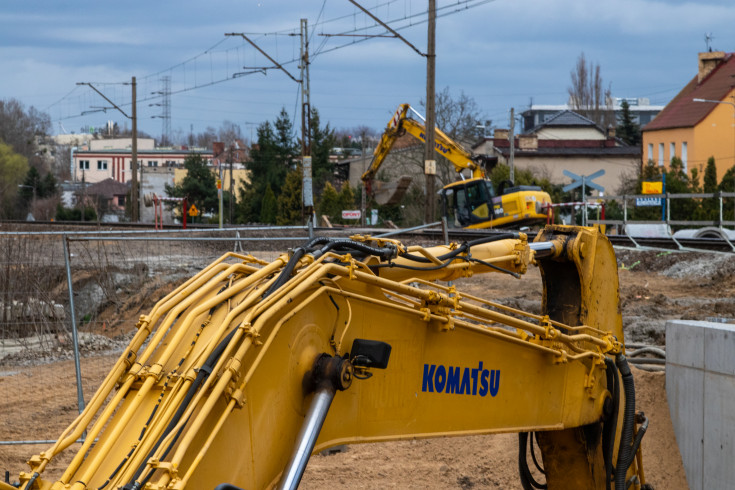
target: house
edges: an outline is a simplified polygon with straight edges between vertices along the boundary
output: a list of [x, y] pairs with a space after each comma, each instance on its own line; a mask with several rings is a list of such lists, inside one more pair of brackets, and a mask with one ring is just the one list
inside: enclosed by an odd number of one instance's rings
[[105, 215], [121, 217], [124, 213], [126, 197], [130, 189], [129, 184], [118, 182], [110, 177], [100, 182], [90, 185], [83, 185], [81, 198], [85, 203], [85, 205], [94, 207], [96, 211], [101, 218]]
[[[616, 97], [611, 100], [611, 109], [618, 121], [622, 115], [622, 101], [627, 102], [629, 107], [629, 113], [633, 121], [641, 127], [649, 123], [660, 113], [664, 106], [658, 105], [651, 105], [649, 98], [626, 98]], [[557, 105], [546, 105], [532, 104], [529, 108], [523, 111], [521, 115], [523, 127], [522, 131], [527, 132], [540, 125], [558, 113], [567, 110], [574, 110], [569, 104]]]
[[[564, 174], [564, 169], [578, 175], [590, 175], [600, 170], [605, 170], [605, 174], [593, 181], [605, 188], [605, 193], [612, 194], [617, 190], [623, 177], [627, 175], [635, 175], [640, 161], [640, 148], [628, 146], [616, 137], [612, 128], [605, 130], [590, 120], [570, 110], [561, 110], [530, 130], [514, 137], [514, 167], [518, 169], [527, 169], [556, 183], [571, 183], [572, 179]], [[510, 157], [510, 145], [508, 130], [499, 129], [495, 131], [493, 138], [486, 138], [472, 148], [474, 153], [498, 157], [499, 162], [508, 164]]]
[[698, 53], [698, 72], [684, 88], [669, 103], [654, 120], [642, 129], [643, 152], [642, 157], [642, 164], [652, 161], [661, 167], [667, 166], [673, 157], [677, 156], [682, 160], [685, 171], [691, 173], [692, 168], [703, 170], [709, 157], [714, 157], [717, 167], [718, 182], [722, 178], [725, 172], [735, 164], [735, 53], [717, 52]]

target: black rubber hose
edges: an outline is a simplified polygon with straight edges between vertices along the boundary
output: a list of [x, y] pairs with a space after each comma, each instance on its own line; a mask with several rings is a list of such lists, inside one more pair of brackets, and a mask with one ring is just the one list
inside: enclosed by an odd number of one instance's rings
[[[519, 238], [517, 233], [508, 232], [484, 237], [469, 241], [461, 245], [460, 247], [436, 258], [441, 261], [455, 257], [459, 254], [464, 252], [473, 246], [505, 239]], [[400, 254], [400, 256], [416, 262], [426, 263], [433, 262], [425, 257], [407, 253]]]
[[329, 251], [337, 249], [340, 250], [353, 250], [368, 254], [377, 256], [384, 260], [390, 259], [396, 256], [396, 249], [393, 247], [372, 247], [361, 242], [347, 239], [333, 239], [322, 248], [313, 254], [315, 258], [318, 258]]
[[[177, 425], [201, 384], [208, 378], [221, 355], [238, 329], [233, 329], [217, 346], [199, 370], [197, 376], [192, 384], [189, 388], [185, 397], [166, 428], [143, 462], [136, 471], [131, 482], [123, 487], [124, 490], [136, 490], [142, 487], [146, 483], [137, 481], [145, 470], [147, 462], [158, 449], [163, 441], [173, 429]], [[178, 435], [172, 443], [178, 439]]]
[[633, 438], [635, 419], [635, 390], [633, 377], [626, 359], [624, 355], [618, 354], [616, 357], [616, 365], [621, 374], [622, 382], [625, 395], [625, 405], [623, 415], [623, 424], [619, 448], [617, 463], [615, 470], [615, 490], [626, 490], [626, 477], [627, 469], [632, 461], [630, 454]]
[[521, 483], [524, 490], [544, 489], [548, 488], [547, 484], [543, 484], [536, 481], [530, 471], [527, 460], [527, 449], [529, 433], [527, 432], [519, 432], [519, 451], [518, 460]]
[[608, 420], [604, 421], [603, 440], [603, 454], [605, 462], [606, 476], [606, 490], [609, 490], [613, 475], [614, 468], [612, 459], [613, 459], [616, 432], [619, 409], [619, 396], [620, 398], [619, 385], [618, 370], [613, 359], [606, 357], [605, 360], [606, 367], [607, 387], [611, 394], [612, 402], [612, 410]]

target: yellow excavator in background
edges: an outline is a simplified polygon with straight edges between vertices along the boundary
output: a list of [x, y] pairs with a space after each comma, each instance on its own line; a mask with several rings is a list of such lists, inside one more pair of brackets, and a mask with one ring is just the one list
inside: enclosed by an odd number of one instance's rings
[[[515, 186], [509, 180], [499, 184], [497, 191], [486, 174], [498, 161], [479, 155], [473, 156], [438, 128], [435, 129], [435, 150], [451, 162], [462, 180], [448, 184], [441, 191], [443, 211], [449, 225], [453, 227], [474, 228], [517, 228], [545, 223], [547, 219], [547, 208], [551, 203], [550, 195], [537, 186]], [[376, 174], [398, 138], [407, 133], [421, 141], [425, 141], [425, 119], [408, 104], [401, 104], [389, 122], [374, 153], [371, 165], [361, 177], [369, 194], [374, 195], [375, 179]], [[378, 199], [378, 204], [395, 203], [410, 185], [410, 178], [403, 177], [397, 181], [397, 188], [382, 200]], [[471, 177], [466, 180], [462, 174], [465, 169], [471, 171]], [[416, 115], [417, 119], [409, 118], [409, 111]]]
[[[84, 410], [51, 447], [29, 459], [30, 471], [20, 474], [18, 483], [0, 482], [0, 490], [174, 489], [223, 490], [297, 487], [311, 454], [334, 445], [443, 436], [519, 432], [519, 474], [524, 488], [624, 490], [646, 488], [640, 443], [649, 421], [636, 411], [633, 378], [625, 357], [615, 255], [607, 238], [591, 228], [547, 225], [530, 244], [522, 232], [496, 232], [469, 242], [424, 248], [391, 240], [359, 235], [348, 238], [317, 237], [270, 263], [243, 254], [227, 253], [159, 301], [149, 314], [141, 316], [132, 340]], [[493, 272], [521, 277], [531, 265], [540, 267], [543, 283], [542, 314], [530, 313], [462, 292], [452, 281], [478, 273]], [[45, 470], [82, 437], [83, 442], [75, 454], [64, 455], [65, 468], [49, 479]], [[528, 453], [543, 472], [530, 467]]]

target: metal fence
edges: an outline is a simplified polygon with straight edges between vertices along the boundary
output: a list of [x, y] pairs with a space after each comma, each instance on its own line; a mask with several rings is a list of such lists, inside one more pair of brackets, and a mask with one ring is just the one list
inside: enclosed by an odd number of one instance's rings
[[[3, 446], [46, 443], [59, 435], [58, 431], [73, 421], [129, 341], [139, 316], [148, 312], [157, 300], [227, 251], [251, 253], [264, 260], [273, 260], [287, 249], [308, 239], [308, 230], [304, 227], [282, 227], [278, 228], [241, 228], [220, 230], [134, 231], [1, 232], [0, 237], [0, 391], [4, 423], [0, 428], [0, 463], [3, 459]], [[43, 418], [44, 410], [56, 410], [51, 414], [54, 424]]]

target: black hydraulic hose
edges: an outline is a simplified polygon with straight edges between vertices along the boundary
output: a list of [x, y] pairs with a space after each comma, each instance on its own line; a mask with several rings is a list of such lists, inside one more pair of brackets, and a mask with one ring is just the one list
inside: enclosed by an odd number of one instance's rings
[[530, 471], [527, 460], [527, 449], [529, 433], [527, 432], [519, 432], [519, 453], [518, 458], [520, 478], [524, 490], [544, 489], [548, 488], [547, 484], [543, 484], [536, 481]]
[[[200, 386], [210, 375], [214, 367], [237, 330], [233, 329], [216, 347], [199, 370], [197, 376], [192, 384], [189, 388], [185, 397], [166, 428], [143, 462], [138, 468], [131, 481], [122, 488], [125, 490], [138, 490], [146, 483], [138, 481], [146, 467], [148, 460], [153, 456], [160, 446], [163, 441], [174, 428], [177, 425]], [[178, 433], [172, 442], [172, 445], [178, 438]]]
[[337, 249], [342, 250], [354, 250], [371, 255], [375, 255], [384, 260], [388, 260], [396, 256], [396, 250], [393, 246], [385, 247], [373, 247], [357, 241], [346, 239], [333, 239], [322, 248], [314, 253], [314, 257], [318, 258], [331, 250]]
[[632, 460], [630, 453], [632, 447], [635, 419], [635, 392], [633, 376], [627, 361], [624, 355], [618, 354], [616, 357], [616, 365], [621, 374], [623, 389], [625, 396], [625, 405], [623, 415], [623, 424], [619, 447], [617, 463], [615, 470], [615, 490], [626, 490], [626, 478], [627, 470]]
[[643, 412], [641, 412], [637, 415], [642, 418], [642, 422], [639, 428], [635, 439], [633, 443], [630, 451], [630, 455], [628, 465], [630, 465], [634, 459], [640, 445], [641, 441], [647, 430], [649, 423], [648, 418], [644, 416]]
[[[453, 258], [469, 249], [473, 246], [505, 239], [519, 238], [517, 233], [508, 232], [484, 237], [466, 242], [456, 249], [445, 254], [437, 257], [438, 260], [442, 261], [449, 258]], [[425, 257], [407, 253], [404, 253], [399, 256], [417, 262], [426, 263], [433, 262]]]
[[611, 394], [612, 400], [612, 409], [607, 420], [604, 422], [603, 443], [603, 454], [605, 463], [606, 477], [606, 490], [609, 490], [613, 475], [614, 468], [612, 459], [614, 452], [615, 438], [619, 409], [619, 397], [620, 399], [618, 370], [613, 359], [605, 357], [607, 383], [607, 387]]

